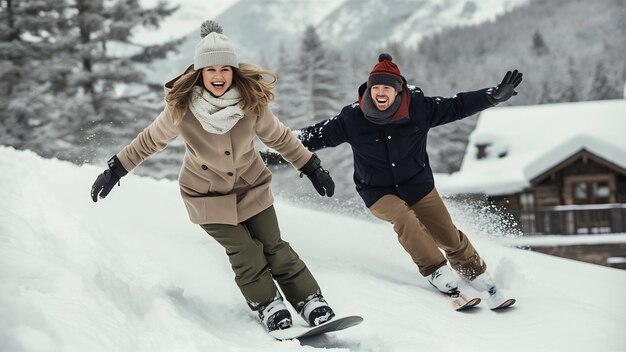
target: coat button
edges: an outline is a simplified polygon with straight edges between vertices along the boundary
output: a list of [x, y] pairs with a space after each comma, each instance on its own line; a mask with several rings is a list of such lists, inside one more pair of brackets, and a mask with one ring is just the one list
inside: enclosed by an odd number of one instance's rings
[[227, 174], [228, 176], [232, 176], [235, 174], [232, 172], [228, 172]]
[[207, 170], [209, 168], [207, 166], [203, 164], [201, 167], [203, 170]]
[[229, 155], [232, 153], [229, 151], [225, 151], [225, 153], [224, 151], [225, 155]]
[[389, 139], [393, 138], [389, 135], [389, 136], [386, 137]]
[[391, 163], [391, 166], [394, 167], [397, 165], [395, 163]]

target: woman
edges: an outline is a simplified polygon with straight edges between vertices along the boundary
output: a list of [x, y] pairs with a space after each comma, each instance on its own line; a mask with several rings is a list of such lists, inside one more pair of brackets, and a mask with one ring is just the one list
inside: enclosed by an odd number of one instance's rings
[[[304, 263], [286, 241], [281, 239], [270, 188], [271, 176], [253, 145], [255, 135], [269, 147], [277, 151], [311, 180], [320, 195], [333, 196], [334, 184], [327, 171], [322, 168], [316, 155], [308, 151], [272, 113], [268, 107], [274, 96], [272, 91], [276, 78], [274, 74], [249, 64], [239, 63], [233, 45], [217, 23], [207, 20], [201, 27], [202, 39], [196, 47], [193, 67], [189, 67], [185, 73], [166, 84], [166, 106], [157, 119], [108, 162], [109, 168], [99, 175], [92, 188], [91, 195], [94, 203], [99, 196], [103, 199], [121, 178], [154, 153], [162, 149], [179, 135], [183, 135], [186, 151], [179, 179], [181, 194], [192, 222], [198, 224], [225, 249], [235, 273], [235, 280], [250, 308], [257, 312], [268, 331], [288, 328], [292, 323], [290, 314], [274, 282], [276, 280], [287, 300], [311, 326], [318, 325], [333, 318], [334, 313], [323, 298], [318, 284]], [[266, 81], [262, 75], [272, 77], [271, 81]]]

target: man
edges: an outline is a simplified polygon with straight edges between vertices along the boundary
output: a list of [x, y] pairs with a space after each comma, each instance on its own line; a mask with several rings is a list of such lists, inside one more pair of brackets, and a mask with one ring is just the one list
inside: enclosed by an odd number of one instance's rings
[[434, 185], [434, 179], [426, 151], [427, 134], [430, 128], [458, 120], [474, 114], [507, 100], [516, 93], [514, 89], [522, 80], [522, 74], [516, 70], [507, 72], [502, 82], [495, 87], [457, 94], [454, 98], [427, 97], [419, 88], [408, 85], [389, 54], [382, 53], [367, 80], [359, 89], [359, 99], [357, 103], [344, 107], [340, 114], [330, 119], [299, 130], [299, 137], [305, 146], [313, 151], [346, 143], [351, 145], [354, 158], [354, 181], [358, 192], [373, 215], [392, 224], [400, 243], [409, 254], [423, 276], [440, 291], [450, 294], [458, 293], [458, 283], [446, 261], [477, 290], [490, 292], [487, 301], [491, 309], [509, 307], [515, 300], [507, 300], [498, 292], [485, 264], [464, 233], [456, 228]]

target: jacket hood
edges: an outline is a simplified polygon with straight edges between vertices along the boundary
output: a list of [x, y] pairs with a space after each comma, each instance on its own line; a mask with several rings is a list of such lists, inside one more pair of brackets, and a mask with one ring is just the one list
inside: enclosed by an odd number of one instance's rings
[[189, 65], [185, 71], [174, 78], [166, 82], [164, 86], [164, 91], [166, 96], [173, 87], [173, 84], [183, 75], [193, 70], [193, 65]]

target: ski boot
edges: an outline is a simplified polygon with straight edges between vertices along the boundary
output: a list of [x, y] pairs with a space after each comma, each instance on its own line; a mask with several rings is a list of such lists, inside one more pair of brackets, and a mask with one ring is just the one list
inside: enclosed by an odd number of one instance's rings
[[318, 294], [313, 296], [312, 298], [305, 302], [300, 313], [303, 319], [311, 326], [317, 326], [331, 320], [335, 315], [334, 311], [332, 310], [322, 296]]
[[505, 298], [500, 291], [498, 291], [494, 282], [491, 276], [487, 271], [483, 273], [470, 282], [471, 286], [478, 291], [487, 292], [489, 295], [486, 300], [488, 305], [490, 309], [495, 310], [509, 307], [513, 305], [517, 300], [510, 298]]
[[259, 317], [265, 327], [269, 331], [279, 330], [286, 329], [292, 326], [292, 322], [291, 315], [283, 301], [281, 297], [269, 303], [266, 307], [259, 311]]
[[449, 266], [444, 265], [427, 277], [428, 282], [440, 291], [447, 294], [458, 292], [458, 284], [456, 279]]

